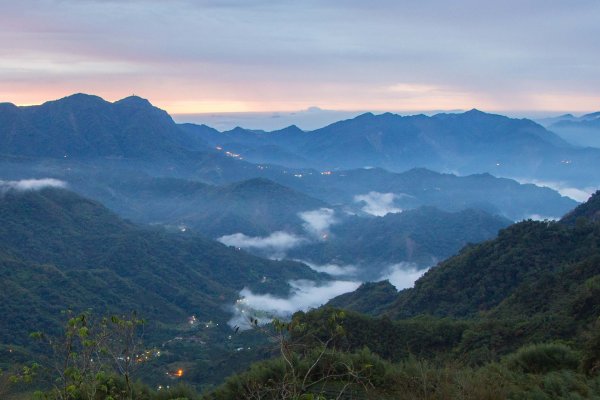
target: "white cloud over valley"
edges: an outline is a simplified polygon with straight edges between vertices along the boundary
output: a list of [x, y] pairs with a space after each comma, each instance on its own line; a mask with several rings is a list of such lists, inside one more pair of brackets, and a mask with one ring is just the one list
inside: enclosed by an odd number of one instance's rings
[[21, 191], [31, 191], [40, 190], [46, 188], [67, 188], [67, 183], [63, 181], [57, 179], [49, 178], [44, 178], [42, 179], [26, 179], [14, 181], [8, 181], [0, 180], [0, 190], [6, 191], [11, 189]]
[[228, 246], [238, 247], [244, 249], [249, 249], [264, 250], [278, 254], [283, 254], [288, 250], [302, 244], [307, 239], [282, 231], [278, 231], [264, 237], [256, 237], [248, 236], [242, 233], [237, 233], [223, 236], [217, 239], [220, 242]]
[[287, 317], [299, 310], [306, 310], [318, 307], [324, 304], [332, 298], [342, 294], [356, 290], [361, 282], [353, 281], [331, 281], [320, 284], [309, 280], [293, 280], [289, 282], [291, 289], [289, 297], [280, 297], [269, 294], [256, 294], [245, 287], [240, 293], [240, 298], [233, 307], [234, 314], [232, 318], [229, 322], [230, 326], [239, 326], [243, 327], [247, 326], [247, 317], [254, 317], [259, 316], [264, 321], [268, 321], [273, 317]]
[[307, 265], [312, 269], [318, 272], [326, 273], [331, 276], [337, 277], [342, 276], [351, 276], [355, 275], [358, 271], [357, 267], [353, 265], [340, 265], [332, 263], [323, 264], [321, 265], [302, 260], [297, 260]]
[[381, 276], [380, 280], [389, 280], [391, 284], [395, 286], [397, 290], [400, 290], [413, 287], [416, 280], [420, 278], [428, 269], [418, 269], [414, 263], [403, 262], [401, 263], [395, 264], [388, 267]]
[[325, 208], [320, 208], [320, 209], [298, 213], [298, 216], [304, 221], [303, 226], [306, 231], [312, 235], [320, 238], [324, 235], [328, 235], [330, 226], [336, 223], [335, 213], [333, 209]]
[[533, 184], [540, 187], [546, 187], [555, 190], [563, 196], [565, 196], [579, 202], [583, 202], [587, 201], [592, 194], [598, 189], [593, 187], [579, 188], [573, 187], [566, 184], [562, 182], [546, 181], [531, 179], [525, 179], [513, 178], [518, 182], [522, 184]]
[[364, 204], [362, 210], [366, 213], [376, 216], [384, 216], [389, 213], [397, 213], [402, 212], [401, 208], [395, 206], [395, 201], [399, 196], [393, 193], [383, 193], [372, 191], [367, 194], [358, 195], [354, 196], [354, 201], [358, 203], [363, 202]]

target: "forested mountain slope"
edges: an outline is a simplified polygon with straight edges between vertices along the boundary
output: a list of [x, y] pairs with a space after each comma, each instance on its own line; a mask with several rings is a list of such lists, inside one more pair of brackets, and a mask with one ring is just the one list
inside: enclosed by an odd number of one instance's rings
[[319, 275], [302, 264], [291, 262], [277, 262], [261, 259], [197, 236], [184, 233], [170, 234], [160, 229], [143, 228], [121, 219], [97, 203], [65, 190], [48, 188], [37, 191], [6, 190], [0, 197], [0, 269], [2, 273], [0, 296], [0, 336], [4, 343], [25, 343], [29, 332], [37, 329], [51, 331], [57, 328], [60, 311], [70, 308], [79, 311], [91, 308], [99, 315], [109, 312], [126, 312], [134, 310], [155, 324], [180, 323], [193, 314], [204, 320], [226, 321], [230, 315], [224, 306], [237, 298], [239, 290], [246, 286], [257, 292], [286, 293], [288, 279], [319, 279]]

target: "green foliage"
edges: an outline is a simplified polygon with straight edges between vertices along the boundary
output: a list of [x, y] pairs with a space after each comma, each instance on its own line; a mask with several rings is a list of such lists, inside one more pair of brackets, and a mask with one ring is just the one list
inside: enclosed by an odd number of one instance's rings
[[535, 344], [529, 345], [520, 349], [515, 353], [506, 358], [506, 362], [509, 368], [527, 373], [546, 373], [566, 369], [575, 370], [578, 368], [580, 360], [579, 355], [566, 345], [557, 343], [549, 343], [547, 344]]
[[384, 310], [396, 299], [398, 292], [394, 286], [388, 280], [377, 282], [367, 282], [360, 285], [359, 288], [352, 292], [346, 293], [336, 297], [328, 302], [326, 306], [345, 309], [372, 315], [376, 315], [380, 313]]
[[582, 368], [588, 375], [598, 375], [600, 371], [600, 319], [595, 323], [587, 334], [586, 341], [583, 348], [583, 353]]
[[[398, 363], [390, 363], [379, 358], [368, 351], [363, 350], [355, 353], [337, 353], [337, 362], [368, 366], [368, 377], [370, 385], [354, 392], [345, 392], [340, 398], [419, 400], [466, 399], [472, 400], [531, 399], [597, 399], [600, 395], [600, 379], [587, 377], [570, 369], [531, 374], [516, 370], [504, 363], [489, 363], [482, 367], [472, 368], [455, 362], [437, 363], [412, 357]], [[284, 378], [282, 360], [276, 359], [253, 365], [247, 372], [233, 376], [217, 389], [207, 394], [204, 399], [230, 400], [244, 398], [251, 398], [252, 390], [262, 389], [263, 398], [271, 399], [280, 398], [268, 391]], [[315, 396], [323, 395], [327, 399], [336, 398], [336, 384], [331, 384]], [[313, 380], [324, 376], [324, 371], [320, 370], [315, 373]]]
[[[136, 365], [136, 355], [140, 348], [140, 328], [144, 322], [133, 313], [122, 317], [114, 315], [110, 317], [94, 318], [90, 313], [76, 314], [68, 310], [65, 314], [67, 318], [62, 336], [48, 336], [40, 332], [33, 333], [32, 337], [42, 342], [48, 355], [44, 368], [50, 376], [52, 389], [43, 394], [44, 398], [64, 400], [87, 399], [95, 399], [99, 393], [114, 397], [119, 393], [119, 399], [133, 399], [132, 372]], [[113, 383], [115, 374], [123, 379], [124, 385], [120, 390]], [[21, 374], [26, 377], [35, 373], [25, 373]]]
[[442, 316], [473, 316], [482, 311], [491, 310], [512, 295], [519, 296], [513, 303], [518, 303], [523, 305], [519, 311], [536, 313], [547, 304], [539, 295], [531, 295], [533, 287], [547, 290], [547, 283], [538, 286], [539, 279], [545, 278], [555, 288], [560, 281], [551, 281], [558, 274], [577, 267], [576, 265], [598, 255], [597, 250], [600, 245], [600, 225], [591, 225], [578, 228], [570, 228], [559, 223], [524, 221], [501, 231], [497, 239], [463, 249], [459, 254], [433, 268], [416, 282], [414, 289], [403, 291], [396, 302], [389, 308], [389, 312], [398, 317], [427, 313]]
[[246, 285], [256, 292], [287, 293], [289, 279], [310, 278], [319, 279], [319, 275], [306, 267], [294, 262], [277, 262], [261, 259], [194, 235], [170, 234], [161, 230], [139, 227], [119, 218], [100, 205], [64, 190], [47, 189], [35, 192], [9, 191], [0, 197], [0, 272], [3, 278], [0, 293], [0, 341], [9, 344], [29, 345], [28, 335], [33, 329], [53, 333], [60, 331], [61, 323], [57, 317], [62, 309], [86, 310], [92, 308], [96, 314], [121, 313], [136, 309], [150, 320], [166, 324], [179, 323], [194, 313], [200, 320], [216, 320], [223, 323], [230, 317], [222, 305], [236, 300], [239, 291]]
[[591, 222], [596, 222], [600, 221], [600, 191], [596, 191], [586, 202], [582, 204], [572, 211], [567, 214], [563, 217], [562, 222], [568, 225], [582, 225]]
[[[352, 351], [367, 347], [380, 356], [386, 359], [397, 361], [404, 359], [410, 355], [421, 357], [430, 357], [449, 352], [460, 343], [464, 333], [472, 324], [465, 321], [456, 321], [449, 319], [437, 319], [429, 317], [418, 317], [406, 320], [393, 321], [388, 318], [373, 318], [358, 313], [347, 311], [339, 325], [343, 328], [344, 336], [335, 337], [335, 345], [339, 348]], [[329, 319], [340, 311], [330, 308], [324, 308], [305, 313], [300, 312], [294, 315], [293, 321], [305, 327], [304, 331], [291, 333], [293, 339], [308, 344], [315, 344], [315, 338], [322, 341], [331, 336], [330, 331], [327, 327]]]

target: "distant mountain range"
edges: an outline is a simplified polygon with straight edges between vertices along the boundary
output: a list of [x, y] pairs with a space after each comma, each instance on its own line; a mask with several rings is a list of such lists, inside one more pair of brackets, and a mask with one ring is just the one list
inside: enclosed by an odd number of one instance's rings
[[576, 117], [571, 114], [567, 114], [556, 117], [539, 120], [539, 122], [545, 126], [550, 130], [556, 133], [566, 140], [574, 144], [581, 146], [588, 146], [600, 148], [600, 112], [595, 112]]
[[[100, 157], [150, 162], [149, 167], [165, 172], [177, 170], [180, 175], [211, 174], [215, 178], [228, 176], [223, 166], [237, 170], [249, 169], [240, 159], [262, 164], [278, 164], [290, 168], [313, 168], [319, 170], [341, 170], [368, 167], [379, 167], [398, 172], [417, 167], [424, 167], [439, 171], [466, 174], [487, 172], [500, 176], [568, 182], [573, 185], [586, 186], [598, 185], [597, 177], [592, 172], [600, 167], [600, 150], [575, 148], [555, 134], [530, 120], [509, 118], [473, 110], [460, 114], [417, 115], [404, 117], [389, 113], [378, 115], [368, 113], [306, 133], [295, 126], [272, 132], [254, 131], [238, 128], [222, 133], [203, 125], [175, 124], [169, 115], [140, 97], [131, 97], [112, 103], [95, 96], [78, 94], [37, 106], [19, 107], [9, 103], [0, 104], [0, 157], [10, 159], [28, 157], [89, 159]], [[236, 180], [248, 178], [237, 175]]]
[[[576, 204], [548, 189], [527, 185], [485, 174], [462, 177], [420, 169], [395, 174], [380, 168], [337, 170], [332, 167], [381, 165], [396, 169], [425, 165], [458, 171], [474, 169], [474, 159], [506, 158], [509, 162], [500, 161], [478, 169], [501, 174], [513, 169], [514, 175], [535, 176], [539, 172], [557, 179], [565, 176], [551, 172], [558, 153], [571, 152], [577, 159], [563, 158], [559, 170], [572, 172], [588, 182], [596, 179], [597, 151], [576, 149], [529, 120], [515, 120], [474, 110], [463, 114], [439, 114], [432, 117], [365, 114], [309, 133], [293, 127], [270, 133], [237, 129], [222, 133], [203, 125], [175, 124], [168, 114], [141, 98], [131, 97], [112, 103], [95, 96], [78, 94], [37, 106], [19, 107], [6, 103], [0, 105], [0, 179], [53, 178], [64, 180], [77, 192], [100, 201], [121, 214], [140, 222], [151, 222], [175, 226], [189, 225], [210, 236], [238, 231], [249, 234], [266, 234], [271, 230], [298, 227], [297, 213], [312, 207], [333, 206], [361, 213], [369, 196], [391, 199], [395, 208], [408, 209], [426, 205], [449, 211], [478, 208], [516, 220], [529, 217], [559, 217]], [[311, 167], [291, 168], [285, 164], [306, 165]], [[258, 164], [249, 163], [248, 159], [263, 160]], [[269, 164], [263, 161], [276, 161], [282, 165]]]
[[589, 171], [600, 166], [600, 150], [576, 148], [558, 136], [532, 121], [525, 119], [514, 119], [472, 110], [461, 114], [438, 114], [430, 117], [423, 115], [408, 116], [404, 117], [389, 113], [378, 115], [367, 113], [352, 119], [338, 122], [317, 130], [305, 132], [294, 126], [272, 132], [245, 130], [240, 128], [220, 133], [208, 127], [188, 124], [181, 125], [183, 130], [224, 151], [232, 152], [252, 162], [281, 164], [291, 167], [309, 167], [331, 170], [349, 169], [367, 167], [379, 167], [394, 171], [401, 171], [416, 167], [466, 174], [489, 172], [499, 176], [560, 180], [565, 180], [581, 184], [598, 183]]

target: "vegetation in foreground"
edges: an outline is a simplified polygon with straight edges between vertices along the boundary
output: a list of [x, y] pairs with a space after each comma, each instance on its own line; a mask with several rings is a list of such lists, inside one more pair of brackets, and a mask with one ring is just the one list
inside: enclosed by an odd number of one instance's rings
[[[68, 400], [98, 399], [129, 400], [206, 399], [215, 400], [238, 399], [595, 399], [600, 397], [600, 323], [595, 327], [581, 348], [561, 342], [529, 344], [494, 361], [478, 365], [437, 356], [418, 357], [410, 353], [394, 363], [366, 348], [352, 349], [348, 345], [346, 328], [353, 319], [341, 310], [320, 310], [321, 330], [316, 331], [307, 325], [306, 315], [300, 312], [288, 323], [276, 321], [266, 327], [254, 326], [278, 348], [279, 356], [253, 364], [247, 371], [228, 378], [225, 383], [213, 390], [200, 394], [193, 387], [182, 385], [154, 389], [134, 380], [135, 364], [133, 357], [139, 350], [142, 321], [134, 315], [106, 318], [94, 321], [88, 314], [74, 316], [66, 324], [64, 337], [49, 339], [40, 334], [33, 335], [52, 353], [45, 365], [33, 364], [10, 376], [4, 376], [0, 390], [17, 387], [24, 391], [12, 398], [33, 398], [43, 400]], [[45, 384], [42, 390], [32, 392], [31, 388]]]

